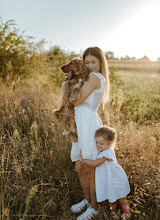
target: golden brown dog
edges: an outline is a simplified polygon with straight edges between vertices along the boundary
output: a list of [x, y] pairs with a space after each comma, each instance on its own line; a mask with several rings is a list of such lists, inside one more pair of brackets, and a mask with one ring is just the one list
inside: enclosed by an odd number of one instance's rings
[[61, 125], [64, 130], [64, 134], [68, 137], [74, 142], [78, 141], [75, 119], [74, 105], [72, 103], [80, 98], [80, 89], [84, 83], [88, 78], [89, 72], [87, 68], [86, 68], [82, 59], [76, 57], [71, 60], [68, 64], [61, 67], [61, 68], [65, 74], [66, 73], [67, 78], [65, 80], [62, 86], [62, 105], [60, 109], [55, 111], [54, 110], [54, 115], [59, 125]]

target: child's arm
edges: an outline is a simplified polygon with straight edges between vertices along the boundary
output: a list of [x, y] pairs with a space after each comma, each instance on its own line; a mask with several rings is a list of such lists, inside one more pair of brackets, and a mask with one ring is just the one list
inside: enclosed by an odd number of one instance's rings
[[113, 161], [111, 160], [113, 159], [109, 159], [105, 157], [99, 158], [94, 161], [88, 159], [84, 159], [81, 154], [80, 152], [80, 157], [83, 162], [90, 166], [95, 168], [99, 166], [105, 162], [107, 160], [109, 162]]

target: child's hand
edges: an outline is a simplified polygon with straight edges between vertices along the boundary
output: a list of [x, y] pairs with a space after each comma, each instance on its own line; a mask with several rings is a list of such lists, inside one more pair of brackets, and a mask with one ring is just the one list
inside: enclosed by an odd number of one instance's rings
[[109, 162], [112, 162], [114, 160], [107, 158], [108, 163]]

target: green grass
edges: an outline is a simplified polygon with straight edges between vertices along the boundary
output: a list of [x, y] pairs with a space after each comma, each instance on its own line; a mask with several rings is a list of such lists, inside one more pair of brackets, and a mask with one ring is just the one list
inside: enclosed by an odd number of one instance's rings
[[128, 70], [118, 70], [117, 74], [124, 84], [120, 86], [123, 91], [124, 95], [124, 100], [122, 106], [122, 112], [127, 114], [126, 115], [126, 119], [131, 119], [137, 123], [150, 123], [149, 120], [154, 121], [160, 121], [160, 74], [158, 73], [140, 71]]
[[142, 96], [151, 98], [158, 97], [159, 94], [160, 96], [160, 73], [150, 72], [139, 71], [133, 70], [119, 70], [117, 73], [117, 74], [124, 83], [124, 84], [123, 88], [125, 92], [131, 95]]

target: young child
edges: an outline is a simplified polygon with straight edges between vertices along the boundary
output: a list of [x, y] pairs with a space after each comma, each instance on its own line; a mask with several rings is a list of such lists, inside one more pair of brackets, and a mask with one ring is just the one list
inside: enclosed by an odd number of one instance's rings
[[113, 211], [113, 214], [116, 210], [117, 203], [118, 201], [121, 206], [123, 214], [123, 219], [127, 219], [125, 218], [128, 217], [129, 213], [129, 207], [128, 202], [126, 196], [129, 194], [130, 190], [128, 179], [125, 172], [122, 167], [118, 164], [114, 151], [114, 149], [116, 142], [116, 137], [117, 137], [116, 133], [114, 129], [109, 127], [101, 127], [96, 131], [95, 135], [96, 141], [96, 145], [99, 151], [100, 152], [95, 161], [84, 159], [82, 155], [80, 156], [82, 161], [88, 165], [94, 167], [96, 167], [95, 174], [95, 182], [96, 190], [97, 202], [101, 202], [107, 200], [109, 200], [111, 210]]

